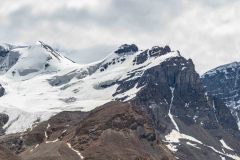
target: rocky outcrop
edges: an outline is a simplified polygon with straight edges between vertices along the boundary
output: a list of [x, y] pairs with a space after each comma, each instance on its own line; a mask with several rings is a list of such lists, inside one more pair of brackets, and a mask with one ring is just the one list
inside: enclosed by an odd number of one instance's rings
[[0, 46], [0, 55], [1, 57], [5, 57], [9, 51], [9, 50], [2, 46]]
[[138, 47], [134, 44], [128, 45], [130, 44], [125, 44], [121, 46], [114, 52], [120, 55], [123, 54], [129, 53], [133, 53], [138, 51]]
[[11, 50], [13, 46], [9, 45], [5, 45], [7, 46], [0, 46], [0, 73], [4, 73], [8, 71], [17, 61], [20, 55], [19, 53], [13, 50]]
[[0, 135], [3, 135], [5, 131], [3, 128], [3, 126], [7, 123], [9, 119], [8, 115], [4, 114], [5, 113], [0, 113]]
[[0, 97], [2, 97], [5, 93], [5, 89], [0, 83]]
[[149, 55], [152, 56], [160, 56], [165, 54], [171, 52], [171, 51], [170, 47], [166, 45], [165, 47], [161, 47], [157, 46], [152, 47], [149, 51]]

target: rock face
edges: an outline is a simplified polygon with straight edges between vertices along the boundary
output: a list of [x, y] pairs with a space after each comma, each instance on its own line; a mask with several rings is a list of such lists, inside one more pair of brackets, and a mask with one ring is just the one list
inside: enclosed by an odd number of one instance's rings
[[[137, 101], [140, 105], [149, 106], [154, 102], [157, 104], [162, 102], [164, 104], [173, 104], [172, 108], [172, 113], [182, 121], [187, 123], [189, 125], [197, 123], [197, 124], [201, 124], [202, 127], [208, 129], [214, 129], [218, 128], [219, 122], [224, 125], [226, 122], [221, 120], [219, 113], [223, 110], [225, 111], [225, 115], [228, 115], [230, 121], [232, 118], [230, 113], [227, 109], [226, 106], [222, 105], [217, 99], [211, 99], [206, 96], [205, 91], [201, 82], [198, 74], [194, 71], [194, 66], [191, 60], [187, 60], [182, 57], [178, 58], [173, 58], [166, 61], [159, 66], [149, 69], [138, 81], [139, 86], [146, 86], [144, 90], [138, 94]], [[236, 123], [232, 122], [230, 127], [232, 130], [237, 130]], [[146, 93], [148, 93], [147, 95], [153, 97], [145, 97]], [[150, 99], [155, 101], [151, 103]], [[160, 110], [163, 113], [164, 108]]]
[[120, 55], [122, 54], [133, 53], [138, 51], [138, 47], [134, 44], [128, 45], [130, 44], [125, 44], [121, 46], [114, 52]]
[[224, 65], [211, 70], [204, 74], [201, 78], [202, 81], [205, 86], [205, 87], [209, 94], [211, 94], [216, 97], [220, 99], [227, 105], [235, 119], [238, 124], [238, 128], [240, 129], [240, 64], [239, 62], [235, 62], [233, 63]]
[[2, 97], [5, 93], [5, 88], [3, 88], [3, 87], [0, 83], [0, 97]]
[[159, 138], [158, 134], [153, 127], [151, 122], [147, 117], [144, 112], [140, 110], [129, 102], [125, 103], [111, 102], [94, 110], [89, 113], [77, 112], [63, 112], [51, 118], [49, 121], [42, 123], [32, 130], [33, 131], [25, 132], [22, 136], [22, 144], [17, 148], [11, 147], [15, 138], [21, 136], [17, 134], [0, 139], [0, 143], [4, 144], [13, 151], [19, 154], [23, 160], [55, 160], [59, 158], [63, 160], [76, 160], [82, 157], [85, 159], [94, 160], [107, 160], [105, 159], [113, 160], [117, 159], [126, 160], [137, 160], [135, 159], [144, 160], [171, 160], [175, 159], [173, 155]]
[[[183, 138], [181, 137], [178, 143], [174, 139], [167, 140], [166, 145], [176, 146], [172, 150], [179, 159], [185, 159], [190, 156], [194, 155], [195, 156], [187, 159], [219, 159], [222, 155], [222, 145], [219, 140], [224, 139], [239, 155], [239, 133], [237, 125], [230, 111], [222, 101], [207, 94], [202, 84], [199, 76], [196, 72], [192, 60], [186, 60], [183, 56], [168, 59], [158, 65], [147, 70], [140, 76], [138, 78], [121, 81], [117, 91], [120, 93], [124, 92], [135, 86], [140, 89], [135, 99], [133, 100], [136, 105], [149, 114], [156, 128], [162, 137], [163, 138], [173, 134], [173, 129], [175, 134], [182, 134], [189, 135], [197, 140], [197, 147], [202, 149], [200, 151], [193, 147], [189, 147], [189, 145], [192, 141], [187, 138]], [[229, 158], [228, 156], [224, 156], [222, 157]], [[177, 137], [177, 135], [172, 137]]]
[[0, 114], [0, 135], [3, 135], [5, 131], [3, 128], [3, 126], [7, 123], [9, 119], [8, 115], [1, 113]]
[[10, 45], [6, 45], [4, 46], [0, 46], [0, 73], [4, 73], [8, 71], [17, 61], [20, 55], [17, 51], [12, 50], [13, 48], [14, 47]]

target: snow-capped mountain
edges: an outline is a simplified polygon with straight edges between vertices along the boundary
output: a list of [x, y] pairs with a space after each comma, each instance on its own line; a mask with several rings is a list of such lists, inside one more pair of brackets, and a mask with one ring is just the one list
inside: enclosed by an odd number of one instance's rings
[[45, 73], [57, 72], [58, 71], [73, 66], [73, 62], [64, 57], [49, 46], [40, 41], [35, 44], [37, 45], [25, 46], [12, 46], [10, 45], [0, 46], [0, 50], [1, 54], [0, 59], [1, 73], [6, 75], [11, 78], [17, 80], [24, 80], [29, 79], [37, 75]]
[[[47, 76], [52, 74], [56, 74], [57, 72], [71, 68], [75, 68], [79, 66], [55, 51], [49, 46], [40, 41], [34, 45], [26, 46], [16, 46], [5, 44], [0, 47], [0, 63], [1, 73], [0, 80], [2, 97], [0, 101], [1, 101], [1, 105], [0, 109], [2, 113], [9, 115], [9, 120], [5, 127], [8, 133], [26, 130], [27, 128], [31, 128], [32, 124], [38, 119], [45, 120], [54, 113], [45, 113], [44, 99], [48, 96], [41, 96], [40, 92], [45, 93], [51, 90], [48, 90], [49, 87], [43, 81], [47, 80], [41, 77]], [[49, 102], [52, 100], [49, 98]], [[53, 104], [55, 101], [52, 101]]]
[[[192, 160], [207, 159], [215, 160], [224, 159], [240, 159], [240, 134], [237, 123], [228, 107], [219, 99], [207, 93], [203, 85], [191, 59], [186, 59], [177, 51], [172, 51], [169, 46], [161, 47], [156, 46], [142, 51], [134, 44], [121, 46], [102, 60], [86, 65], [77, 64], [69, 60], [41, 41], [39, 44], [25, 47], [5, 47], [0, 53], [4, 58], [14, 51], [20, 56], [5, 68], [0, 77], [0, 83], [4, 93], [0, 99], [0, 107], [2, 116], [0, 115], [1, 132], [7, 134], [0, 139], [0, 144], [6, 145], [9, 149], [20, 155], [25, 159], [29, 160], [35, 158], [44, 159], [45, 148], [53, 155], [57, 157], [62, 154], [70, 159], [105, 159], [177, 159], [183, 160], [188, 159]], [[72, 158], [67, 156], [69, 152], [76, 153]], [[64, 153], [62, 148], [69, 151]], [[124, 150], [128, 147], [132, 149]], [[128, 156], [123, 156], [126, 152]]]
[[234, 62], [229, 64], [228, 64], [221, 66], [220, 66], [205, 73], [201, 78], [205, 86], [207, 91], [211, 94], [223, 100], [223, 101], [228, 107], [235, 118], [238, 124], [238, 128], [240, 129], [240, 62]]
[[[115, 51], [111, 53], [105, 58], [98, 62], [86, 65], [79, 65], [68, 60], [44, 43], [40, 42], [41, 43], [32, 46], [24, 47], [16, 47], [8, 52], [5, 56], [10, 56], [13, 52], [18, 54], [19, 56], [15, 63], [7, 68], [9, 69], [0, 77], [0, 82], [5, 90], [5, 95], [1, 97], [0, 101], [2, 112], [8, 112], [8, 108], [16, 108], [24, 111], [25, 112], [39, 113], [52, 112], [53, 115], [56, 112], [67, 110], [75, 110], [88, 111], [93, 109], [98, 106], [102, 105], [115, 99], [132, 99], [141, 88], [137, 86], [132, 86], [125, 91], [121, 93], [118, 87], [122, 81], [127, 81], [141, 76], [147, 69], [160, 63], [171, 57], [181, 56], [178, 52], [172, 52], [166, 47], [164, 48], [156, 47], [149, 51], [138, 51], [138, 48], [134, 45], [124, 45]], [[22, 131], [30, 127], [29, 123], [17, 123], [19, 122], [14, 120], [20, 115], [16, 115], [10, 119], [15, 122], [8, 128], [7, 133], [16, 132], [19, 126]], [[30, 121], [36, 121], [36, 118], [46, 120], [38, 116]], [[26, 114], [20, 116], [23, 118]]]

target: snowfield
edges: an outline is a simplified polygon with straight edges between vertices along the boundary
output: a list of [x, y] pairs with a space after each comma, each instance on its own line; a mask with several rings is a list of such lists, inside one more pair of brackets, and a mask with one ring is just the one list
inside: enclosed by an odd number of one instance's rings
[[[0, 112], [4, 112], [9, 115], [12, 122], [6, 128], [8, 133], [20, 132], [32, 127], [32, 124], [37, 121], [43, 121], [47, 119], [58, 112], [68, 110], [74, 110], [89, 111], [99, 106], [118, 98], [122, 98], [128, 96], [127, 100], [134, 98], [137, 92], [142, 89], [134, 87], [123, 93], [113, 96], [118, 87], [117, 81], [129, 78], [129, 73], [137, 71], [141, 74], [131, 78], [136, 78], [145, 72], [145, 70], [158, 65], [162, 62], [172, 57], [178, 57], [180, 56], [178, 52], [170, 52], [164, 55], [155, 57], [148, 56], [148, 58], [144, 63], [138, 64], [133, 63], [134, 59], [144, 51], [130, 52], [123, 54], [118, 54], [114, 52], [110, 53], [107, 57], [100, 61], [85, 65], [77, 64], [69, 60], [42, 42], [38, 42], [37, 44], [26, 47], [15, 47], [10, 51], [20, 55], [15, 64], [7, 64], [0, 77], [0, 82], [6, 91], [5, 95], [0, 98]], [[9, 58], [4, 60], [5, 65]]]

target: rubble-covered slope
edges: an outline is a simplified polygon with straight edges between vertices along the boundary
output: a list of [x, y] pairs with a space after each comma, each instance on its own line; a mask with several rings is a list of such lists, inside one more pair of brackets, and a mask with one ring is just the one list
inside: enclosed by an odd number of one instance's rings
[[125, 103], [111, 102], [93, 110], [89, 113], [77, 112], [63, 112], [53, 117], [47, 121], [38, 125], [31, 131], [25, 132], [22, 134], [7, 135], [4, 137], [0, 138], [0, 143], [11, 149], [16, 153], [24, 160], [54, 160], [58, 159], [67, 160], [87, 159], [92, 160], [113, 160], [117, 159], [126, 160], [134, 160], [138, 159], [145, 160], [174, 160], [175, 158], [168, 148], [164, 146], [162, 141], [153, 127], [151, 122], [143, 111], [139, 110], [139, 108], [127, 102]]
[[14, 153], [7, 149], [1, 146], [0, 147], [0, 159], [3, 160], [23, 160], [18, 156], [14, 154]]

